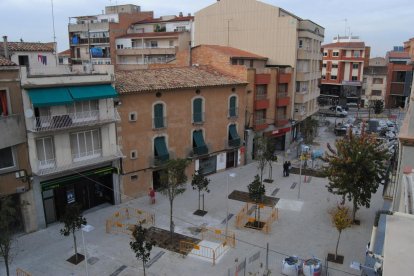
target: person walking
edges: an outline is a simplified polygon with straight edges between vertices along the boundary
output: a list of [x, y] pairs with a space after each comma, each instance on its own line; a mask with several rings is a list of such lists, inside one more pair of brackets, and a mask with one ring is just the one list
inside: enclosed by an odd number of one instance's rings
[[149, 189], [149, 193], [148, 194], [150, 198], [150, 204], [155, 204], [155, 191], [154, 189], [150, 187]]
[[283, 164], [283, 175], [284, 177], [287, 176], [287, 162], [286, 160]]
[[287, 175], [285, 176], [289, 176], [290, 171], [291, 167], [291, 162], [289, 161], [287, 161], [287, 165], [286, 172]]

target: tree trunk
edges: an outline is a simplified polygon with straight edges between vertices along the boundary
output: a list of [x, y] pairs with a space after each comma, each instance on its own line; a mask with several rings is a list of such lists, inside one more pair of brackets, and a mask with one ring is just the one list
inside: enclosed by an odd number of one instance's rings
[[173, 221], [173, 200], [170, 200], [170, 236], [171, 242], [172, 244], [174, 230]]
[[75, 231], [72, 231], [73, 236], [74, 240], [75, 257], [75, 261], [77, 264], [78, 260], [77, 247], [76, 238]]
[[353, 203], [352, 218], [352, 222], [355, 222], [357, 209], [358, 209], [357, 203], [355, 199], [353, 199]]
[[337, 253], [340, 239], [341, 233], [343, 231], [339, 231], [338, 239], [337, 242], [335, 252], [335, 261], [337, 258]]
[[6, 275], [9, 276], [10, 276], [9, 267], [9, 263], [8, 254], [7, 254], [3, 256], [4, 258], [6, 270]]
[[143, 266], [144, 276], [146, 276], [145, 264], [144, 260], [142, 260]]
[[200, 210], [201, 209], [200, 205], [200, 201], [201, 193], [199, 189], [198, 193], [199, 191], [198, 200], [198, 209]]

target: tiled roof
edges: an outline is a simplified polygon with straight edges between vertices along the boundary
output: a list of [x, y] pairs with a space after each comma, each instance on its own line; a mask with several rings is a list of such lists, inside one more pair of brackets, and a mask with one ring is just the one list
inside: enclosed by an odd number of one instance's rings
[[71, 54], [71, 50], [69, 49], [66, 50], [59, 53], [58, 52], [58, 56], [70, 56]]
[[148, 33], [133, 33], [118, 37], [116, 38], [134, 38], [153, 37], [163, 37], [167, 36], [171, 37], [172, 36], [178, 36], [180, 34], [184, 32], [150, 32]]
[[195, 47], [204, 47], [212, 49], [217, 51], [225, 55], [229, 56], [233, 58], [243, 58], [262, 59], [267, 60], [268, 58], [258, 55], [232, 47], [215, 45], [200, 45]]
[[172, 22], [189, 21], [194, 19], [194, 17], [192, 16], [180, 16], [172, 19], [166, 20], [161, 19], [163, 18], [149, 18], [133, 23], [134, 24], [138, 24], [155, 23], [168, 22]]
[[[21, 52], [31, 51], [50, 52], [54, 52], [53, 43], [42, 43], [22, 42], [8, 42], [8, 50], [11, 52], [16, 52], [23, 51]], [[0, 49], [3, 50], [4, 46], [3, 47], [4, 42], [0, 42]]]
[[387, 75], [387, 66], [369, 66], [365, 68], [364, 69], [364, 75], [374, 75], [372, 76], [379, 75]]
[[0, 66], [16, 66], [16, 64], [8, 59], [4, 58], [5, 57], [0, 56]]
[[389, 51], [387, 54], [388, 58], [393, 58], [406, 59], [410, 59], [410, 56], [408, 52], [393, 51]]
[[216, 86], [237, 85], [247, 84], [228, 76], [224, 75], [207, 67], [179, 67], [175, 68], [149, 69], [144, 70], [124, 71], [116, 71], [116, 88], [118, 93], [122, 94], [138, 92], [145, 92], [165, 90], [169, 90], [187, 88], [212, 87]]
[[365, 48], [365, 43], [363, 42], [339, 42], [335, 43], [332, 43], [320, 46], [323, 48]]

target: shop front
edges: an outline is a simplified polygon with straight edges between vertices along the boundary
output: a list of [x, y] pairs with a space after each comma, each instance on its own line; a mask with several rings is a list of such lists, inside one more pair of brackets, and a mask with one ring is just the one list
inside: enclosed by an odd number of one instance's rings
[[64, 212], [66, 205], [71, 204], [79, 204], [83, 211], [105, 203], [114, 204], [114, 192], [113, 173], [117, 174], [117, 169], [110, 166], [92, 170], [80, 172], [75, 174], [40, 182], [42, 191], [43, 206], [45, 214], [46, 224], [49, 224], [60, 220]]
[[285, 128], [278, 129], [268, 132], [265, 133], [265, 136], [267, 136], [273, 146], [275, 151], [284, 151], [286, 148], [286, 134], [292, 129], [289, 127]]

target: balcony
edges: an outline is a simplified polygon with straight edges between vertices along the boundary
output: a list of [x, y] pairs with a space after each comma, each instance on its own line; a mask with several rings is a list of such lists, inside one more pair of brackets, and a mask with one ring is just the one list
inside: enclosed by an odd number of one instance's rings
[[167, 118], [165, 117], [154, 117], [152, 123], [152, 129], [154, 130], [158, 130], [165, 129], [167, 126]]
[[255, 120], [254, 129], [257, 131], [263, 130], [267, 128], [268, 124], [266, 123], [266, 119], [257, 119]]
[[8, 130], [6, 131], [0, 131], [0, 148], [9, 147], [26, 141], [25, 125], [23, 116], [19, 114], [13, 114], [15, 115], [1, 116], [0, 114], [0, 130]]
[[227, 111], [227, 117], [230, 119], [237, 119], [239, 115], [239, 111], [238, 107], [234, 108], [229, 108]]
[[120, 121], [120, 117], [116, 109], [114, 109], [114, 113], [102, 115], [99, 110], [95, 110], [83, 112], [71, 113], [59, 115], [43, 116], [35, 117], [32, 122], [32, 125], [28, 127], [29, 131], [36, 133], [43, 133], [51, 131], [65, 130], [75, 128], [84, 127], [88, 127], [96, 125], [100, 125], [113, 122]]
[[281, 83], [289, 83], [291, 82], [291, 78], [292, 74], [290, 73], [279, 73], [278, 76], [278, 81], [279, 85]]
[[308, 81], [317, 79], [321, 78], [321, 72], [299, 72], [299, 70], [296, 74], [296, 81]]
[[269, 108], [269, 99], [267, 99], [267, 94], [258, 94], [257, 96], [256, 94], [255, 100], [254, 107], [255, 105], [255, 110], [260, 110]]
[[306, 111], [302, 111], [300, 112], [295, 112], [294, 115], [294, 120], [298, 121], [302, 121], [307, 118], [307, 114]]
[[228, 149], [236, 148], [240, 147], [241, 143], [241, 139], [239, 138], [235, 139], [229, 140], [225, 140], [225, 148]]
[[176, 51], [175, 47], [155, 47], [143, 46], [139, 46], [137, 47], [125, 48], [116, 50], [116, 54], [120, 56], [127, 56], [146, 55], [175, 55]]
[[311, 97], [309, 92], [296, 92], [295, 94], [295, 98], [294, 102], [297, 104], [303, 104], [307, 103], [310, 99], [310, 97]]
[[209, 144], [205, 144], [205, 145], [198, 147], [194, 147], [187, 149], [189, 159], [190, 158], [194, 158], [200, 156], [207, 155], [209, 151], [210, 148], [211, 150], [211, 145]]
[[277, 116], [276, 120], [275, 121], [275, 125], [278, 127], [282, 127], [288, 124], [289, 122], [289, 120], [286, 115], [281, 115], [283, 116]]
[[168, 154], [163, 155], [159, 156], [153, 156], [149, 158], [149, 166], [153, 168], [162, 166], [166, 164], [169, 160], [174, 159], [175, 159], [175, 153], [171, 151], [168, 151]]
[[277, 94], [276, 105], [278, 107], [289, 106], [290, 102], [290, 96], [289, 98], [288, 93], [279, 93]]
[[302, 49], [298, 49], [297, 53], [298, 55], [297, 59], [302, 60], [322, 60], [322, 53], [309, 51], [309, 50]]
[[93, 151], [80, 153], [78, 154], [73, 154], [69, 156], [62, 157], [62, 160], [56, 158], [47, 160], [37, 160], [37, 167], [33, 168], [34, 174], [41, 176], [45, 176], [59, 173], [67, 170], [72, 171], [86, 166], [90, 166], [105, 162], [112, 161], [124, 157], [118, 146], [117, 145], [112, 154], [103, 156], [102, 149], [97, 149]]
[[71, 22], [68, 26], [68, 29], [70, 33], [73, 32], [90, 32], [99, 30], [100, 31], [105, 30], [109, 30], [109, 22], [96, 22], [92, 23], [88, 22], [90, 23], [77, 24], [77, 23], [72, 24]]

